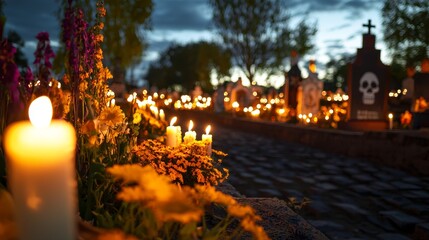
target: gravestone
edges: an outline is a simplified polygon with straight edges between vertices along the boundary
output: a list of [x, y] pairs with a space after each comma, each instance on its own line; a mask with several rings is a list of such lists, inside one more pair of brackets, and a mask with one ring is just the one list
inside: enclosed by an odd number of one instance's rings
[[285, 98], [287, 106], [293, 109], [297, 109], [297, 99], [298, 89], [300, 84], [302, 80], [301, 73], [301, 71], [298, 66], [299, 59], [298, 54], [294, 49], [291, 53], [291, 66], [290, 70], [286, 73], [285, 94], [286, 98]]
[[299, 96], [298, 101], [297, 114], [303, 114], [307, 115], [311, 113], [311, 114], [315, 115], [319, 112], [321, 95], [323, 88], [323, 82], [318, 79], [314, 60], [310, 60], [309, 71], [310, 69], [309, 75], [306, 79], [301, 82], [301, 84], [298, 96]]
[[250, 104], [251, 100], [251, 96], [250, 92], [248, 88], [243, 86], [241, 77], [240, 76], [231, 92], [231, 104], [235, 102], [238, 102], [239, 106], [242, 107], [248, 107]]
[[389, 68], [380, 61], [380, 50], [375, 49], [375, 35], [371, 34], [371, 28], [375, 27], [369, 19], [368, 24], [362, 25], [368, 28], [368, 33], [363, 34], [363, 46], [357, 50], [357, 54], [354, 62], [348, 65], [348, 75], [347, 79], [348, 85], [348, 94], [350, 98], [348, 109], [347, 123], [345, 125], [346, 128], [352, 130], [382, 130], [387, 128], [387, 113], [388, 91], [390, 78], [389, 73]]

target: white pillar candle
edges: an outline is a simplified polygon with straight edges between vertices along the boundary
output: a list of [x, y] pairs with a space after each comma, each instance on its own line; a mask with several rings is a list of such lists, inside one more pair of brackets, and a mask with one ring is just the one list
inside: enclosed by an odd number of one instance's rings
[[17, 224], [19, 231], [19, 239], [61, 239], [74, 240], [78, 237], [76, 233], [77, 225], [76, 219], [77, 213], [76, 203], [75, 158], [76, 135], [73, 126], [68, 122], [61, 120], [52, 120], [52, 104], [48, 97], [42, 96], [33, 101], [29, 109], [30, 121], [15, 122], [6, 128], [4, 138], [4, 143], [8, 169], [8, 175], [9, 185], [14, 199]]
[[206, 134], [202, 134], [202, 140], [204, 144], [205, 142], [207, 149], [207, 155], [210, 156], [211, 156], [212, 148], [212, 135], [210, 134], [209, 133], [211, 129], [211, 127], [209, 124], [206, 128]]
[[196, 132], [194, 131], [192, 131], [193, 125], [192, 119], [191, 121], [190, 119], [189, 128], [187, 132], [185, 132], [184, 140], [183, 138], [185, 144], [187, 144], [191, 143], [196, 140]]
[[182, 135], [181, 126], [176, 126], [176, 140], [177, 138], [176, 146], [180, 145], [182, 142]]
[[177, 130], [176, 126], [173, 126], [176, 121], [177, 121], [177, 117], [173, 117], [170, 122], [170, 126], [167, 126], [166, 133], [166, 145], [171, 147], [175, 147], [178, 145], [177, 140]]

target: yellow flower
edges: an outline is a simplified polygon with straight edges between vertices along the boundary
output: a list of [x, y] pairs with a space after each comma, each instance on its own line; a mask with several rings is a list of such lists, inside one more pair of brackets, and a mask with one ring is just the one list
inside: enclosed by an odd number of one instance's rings
[[133, 123], [136, 124], [140, 123], [142, 119], [141, 114], [137, 112], [133, 114]]
[[172, 221], [176, 221], [184, 224], [192, 222], [196, 222], [200, 220], [204, 212], [201, 206], [195, 203], [194, 198], [194, 192], [191, 188], [183, 187], [181, 191], [176, 185], [171, 183], [168, 177], [158, 174], [151, 166], [142, 167], [135, 164], [133, 165], [116, 165], [106, 170], [118, 179], [123, 179], [125, 183], [137, 183], [137, 185], [130, 187], [124, 187], [117, 196], [118, 198], [127, 202], [138, 202], [150, 208], [158, 221], [163, 222]]
[[91, 120], [87, 121], [81, 128], [81, 133], [84, 134], [89, 135], [91, 133], [96, 131], [96, 128], [95, 121]]
[[103, 22], [99, 22], [98, 27], [101, 31], [104, 27], [104, 23]]
[[108, 107], [103, 110], [100, 114], [99, 119], [100, 124], [104, 124], [108, 126], [109, 127], [113, 127], [122, 123], [124, 123], [123, 122], [125, 118], [125, 114], [121, 111], [123, 110], [118, 106], [114, 106], [112, 107]]
[[88, 87], [88, 83], [86, 81], [82, 81], [79, 85], [79, 91], [81, 92], [85, 92]]
[[262, 240], [266, 240], [270, 239], [262, 227], [256, 224], [255, 221], [249, 218], [245, 218], [241, 220], [240, 225], [247, 231], [251, 232], [255, 238], [255, 239]]

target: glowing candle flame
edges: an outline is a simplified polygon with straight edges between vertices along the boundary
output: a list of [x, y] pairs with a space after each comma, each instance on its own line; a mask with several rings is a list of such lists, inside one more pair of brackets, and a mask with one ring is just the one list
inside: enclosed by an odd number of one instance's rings
[[393, 118], [393, 114], [391, 113], [389, 113], [388, 116], [389, 119], [392, 119]]
[[170, 126], [174, 126], [172, 125], [177, 121], [177, 117], [176, 116], [172, 118], [170, 122]]
[[191, 120], [190, 119], [189, 128], [188, 130], [191, 131], [193, 127], [193, 121]]
[[29, 108], [29, 115], [30, 121], [32, 125], [38, 128], [48, 127], [50, 124], [52, 119], [53, 113], [53, 109], [51, 101], [47, 96], [41, 96], [33, 101], [30, 105]]
[[208, 135], [211, 129], [211, 127], [212, 126], [208, 125], [205, 130], [207, 135]]

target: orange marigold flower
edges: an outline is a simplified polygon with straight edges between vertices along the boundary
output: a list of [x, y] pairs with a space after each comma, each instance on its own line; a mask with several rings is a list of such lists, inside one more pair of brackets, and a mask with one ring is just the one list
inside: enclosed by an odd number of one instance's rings
[[101, 17], [104, 17], [106, 14], [106, 8], [105, 10], [104, 6], [100, 6], [96, 8], [98, 9], [97, 10]]
[[101, 31], [104, 27], [104, 23], [103, 22], [99, 22], [98, 27]]
[[125, 116], [125, 115], [122, 110], [119, 106], [114, 106], [112, 107], [108, 107], [103, 110], [100, 114], [99, 119], [100, 124], [104, 124], [110, 127], [113, 127], [120, 124], [124, 122]]
[[254, 237], [259, 240], [268, 240], [270, 239], [262, 227], [256, 224], [252, 219], [248, 218], [245, 218], [241, 220], [240, 225], [247, 231], [251, 232]]
[[97, 34], [96, 36], [95, 34], [95, 41], [99, 42], [103, 42], [104, 38], [105, 37], [101, 34]]

